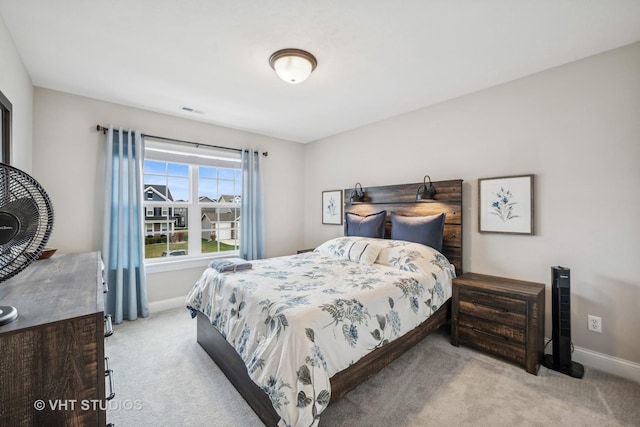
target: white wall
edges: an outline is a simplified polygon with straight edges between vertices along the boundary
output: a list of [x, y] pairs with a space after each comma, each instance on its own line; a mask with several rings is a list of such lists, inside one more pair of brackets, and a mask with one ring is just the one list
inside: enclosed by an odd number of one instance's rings
[[10, 164], [31, 174], [32, 164], [32, 129], [33, 107], [33, 86], [11, 37], [1, 16], [0, 17], [0, 90], [12, 104], [12, 139]]
[[[572, 337], [575, 345], [638, 363], [640, 358], [640, 192], [636, 188], [640, 180], [640, 43], [625, 47], [430, 107], [309, 144], [306, 153], [305, 186], [308, 192], [305, 204], [305, 247], [313, 247], [329, 238], [341, 235], [342, 227], [321, 224], [320, 191], [348, 188], [359, 182], [365, 187], [369, 186], [418, 182], [428, 173], [433, 180], [463, 179], [464, 255], [465, 270], [550, 284], [550, 266], [561, 265], [572, 269]], [[477, 179], [517, 174], [535, 174], [535, 236], [483, 234], [478, 233]], [[587, 314], [602, 316], [602, 334], [587, 331]], [[550, 288], [547, 288], [546, 336], [551, 336]]]
[[[238, 148], [256, 148], [270, 153], [264, 160], [266, 247], [267, 257], [292, 254], [303, 245], [303, 207], [298, 198], [303, 189], [303, 172], [304, 146], [300, 144], [146, 111], [41, 88], [35, 88], [34, 95], [33, 172], [52, 199], [55, 215], [54, 229], [48, 245], [66, 253], [96, 250], [101, 248], [105, 135], [95, 130], [97, 124], [137, 129], [149, 134]], [[184, 296], [202, 272], [202, 267], [172, 272], [148, 274], [149, 298], [150, 302]]]

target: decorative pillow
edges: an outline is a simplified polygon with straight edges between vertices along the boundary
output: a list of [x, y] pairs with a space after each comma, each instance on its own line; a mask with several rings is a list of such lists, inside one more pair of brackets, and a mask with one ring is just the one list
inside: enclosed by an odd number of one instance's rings
[[345, 232], [347, 236], [357, 236], [373, 238], [384, 238], [386, 215], [386, 210], [365, 216], [361, 216], [354, 213], [347, 212], [345, 216], [346, 224], [346, 228]]
[[429, 216], [419, 216], [413, 217], [396, 215], [393, 211], [391, 214], [391, 239], [420, 243], [435, 249], [441, 252], [443, 240], [443, 232], [445, 220], [445, 213]]
[[382, 247], [375, 264], [398, 268], [405, 271], [421, 272], [427, 274], [444, 271], [449, 278], [455, 277], [455, 268], [441, 253], [433, 248], [418, 243], [396, 240], [384, 240], [379, 243]]
[[375, 262], [382, 247], [373, 239], [369, 239], [357, 237], [340, 237], [327, 241], [314, 250], [326, 256], [352, 261], [366, 265], [371, 265]]

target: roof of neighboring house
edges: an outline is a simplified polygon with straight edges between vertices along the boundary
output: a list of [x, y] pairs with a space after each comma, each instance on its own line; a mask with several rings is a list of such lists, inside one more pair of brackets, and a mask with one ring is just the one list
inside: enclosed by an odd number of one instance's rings
[[218, 200], [218, 202], [231, 202], [237, 199], [239, 201], [241, 200], [241, 196], [239, 195], [221, 195]]
[[146, 196], [146, 193], [150, 190], [154, 191], [155, 195], [151, 200], [158, 201], [174, 201], [169, 188], [165, 185], [145, 184], [144, 186], [145, 200], [149, 200]]
[[206, 212], [203, 212], [201, 219], [205, 218], [212, 223], [217, 221], [220, 222], [233, 222], [238, 220], [239, 216], [237, 217], [234, 212], [230, 211], [226, 212], [220, 212], [218, 216], [216, 216], [215, 208], [211, 209]]

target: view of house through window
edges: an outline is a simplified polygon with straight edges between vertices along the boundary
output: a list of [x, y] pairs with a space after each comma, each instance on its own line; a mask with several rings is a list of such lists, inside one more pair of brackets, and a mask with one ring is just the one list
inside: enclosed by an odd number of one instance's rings
[[155, 148], [157, 144], [145, 149], [143, 180], [145, 243], [145, 259], [185, 256], [196, 256], [209, 253], [230, 252], [238, 252], [240, 231], [241, 165], [239, 156], [230, 155], [222, 156], [171, 151]]

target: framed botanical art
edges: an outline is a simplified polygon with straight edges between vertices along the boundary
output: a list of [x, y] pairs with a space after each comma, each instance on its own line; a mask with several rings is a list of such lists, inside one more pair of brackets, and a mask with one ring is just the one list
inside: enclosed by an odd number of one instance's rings
[[534, 181], [534, 175], [522, 175], [518, 176], [512, 176], [478, 179], [479, 193], [479, 232], [521, 234], [534, 235], [533, 207]]
[[343, 221], [342, 216], [343, 207], [342, 190], [333, 190], [331, 191], [322, 191], [322, 224], [342, 225]]

